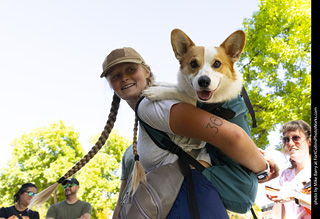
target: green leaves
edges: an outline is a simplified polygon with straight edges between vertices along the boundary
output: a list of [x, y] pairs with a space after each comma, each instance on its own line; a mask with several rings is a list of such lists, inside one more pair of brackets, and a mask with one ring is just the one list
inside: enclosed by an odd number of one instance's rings
[[[72, 127], [66, 127], [62, 121], [55, 124], [52, 124], [46, 127], [36, 129], [29, 133], [25, 133], [19, 138], [15, 139], [12, 143], [13, 148], [12, 155], [7, 168], [1, 170], [1, 178], [6, 180], [1, 180], [0, 184], [1, 194], [7, 194], [6, 198], [1, 198], [1, 205], [9, 205], [13, 204], [13, 199], [8, 197], [12, 197], [22, 184], [29, 182], [35, 183], [40, 191], [54, 183], [75, 163], [84, 155], [84, 151], [78, 141], [79, 133], [76, 133]], [[63, 192], [58, 191], [57, 196], [59, 200], [63, 200], [64, 198]], [[50, 198], [47, 204], [53, 204], [53, 200]]]
[[282, 124], [291, 120], [302, 119], [311, 124], [311, 51], [311, 4], [310, 0], [261, 0], [258, 11], [250, 18], [245, 19], [243, 23], [245, 31], [247, 35], [247, 40], [245, 49], [238, 64], [244, 77], [245, 86], [249, 89], [249, 95], [255, 110], [258, 121], [258, 128], [252, 130], [255, 142], [259, 147], [264, 148], [268, 143], [267, 137], [270, 131], [274, 130], [277, 124]]
[[[78, 141], [79, 133], [75, 132], [73, 127], [68, 127], [61, 120], [60, 122], [48, 126], [36, 129], [30, 133], [26, 133], [14, 140], [12, 144], [13, 148], [12, 157], [9, 162], [8, 167], [0, 171], [0, 206], [9, 206], [13, 204], [13, 196], [23, 183], [30, 182], [36, 184], [39, 192], [53, 184], [61, 177], [78, 161], [84, 156], [85, 152]], [[122, 155], [129, 144], [128, 140], [122, 137], [115, 131], [110, 134], [105, 145], [93, 159], [74, 176], [80, 181], [80, 189], [78, 193], [78, 198], [91, 203], [93, 207], [93, 211], [92, 218], [106, 218], [106, 215], [110, 213], [116, 204], [120, 185], [119, 172], [119, 167]], [[47, 210], [50, 205], [54, 204], [55, 200], [58, 202], [65, 200], [63, 189], [60, 185], [53, 198], [48, 199], [43, 208], [39, 209], [40, 215], [44, 218]], [[91, 140], [92, 146], [98, 140], [99, 134]]]
[[[89, 200], [94, 207], [93, 211], [95, 215], [99, 215], [99, 218], [104, 218], [107, 213], [111, 211], [115, 206], [117, 201], [120, 184], [119, 169], [123, 154], [126, 148], [130, 145], [129, 141], [125, 138], [119, 135], [118, 131], [112, 131], [107, 141], [103, 147], [95, 157], [84, 167], [80, 171], [76, 176], [81, 183], [81, 189], [79, 190], [78, 197], [83, 200]], [[90, 142], [93, 144], [98, 140], [99, 136], [99, 135], [93, 137]]]

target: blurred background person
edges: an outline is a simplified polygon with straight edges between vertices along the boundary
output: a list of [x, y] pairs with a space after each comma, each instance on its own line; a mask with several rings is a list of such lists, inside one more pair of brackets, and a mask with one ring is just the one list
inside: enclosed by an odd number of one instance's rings
[[28, 210], [28, 206], [30, 202], [31, 199], [35, 196], [37, 192], [37, 186], [31, 183], [26, 183], [21, 186], [21, 187], [16, 193], [14, 196], [14, 205], [10, 207], [4, 207], [0, 209], [0, 219], [13, 219], [17, 218], [22, 219], [39, 219], [39, 213], [36, 211]]
[[51, 206], [50, 207], [47, 212], [46, 219], [61, 219], [59, 218], [68, 219], [79, 219], [77, 218], [85, 219], [89, 219], [91, 218], [91, 214], [92, 208], [91, 204], [87, 202], [79, 200], [77, 197], [77, 193], [80, 187], [79, 185], [79, 181], [75, 178], [71, 178], [66, 180], [62, 183], [62, 185], [64, 189], [65, 200]]
[[309, 124], [301, 120], [296, 121], [292, 121], [285, 123], [282, 129], [283, 139], [282, 138], [283, 146], [283, 152], [290, 156], [291, 167], [284, 170], [280, 176], [279, 183], [280, 188], [272, 191], [272, 195], [267, 192], [267, 196], [276, 203], [272, 209], [271, 218], [279, 218], [302, 219], [307, 219], [311, 218], [311, 149], [311, 128]]

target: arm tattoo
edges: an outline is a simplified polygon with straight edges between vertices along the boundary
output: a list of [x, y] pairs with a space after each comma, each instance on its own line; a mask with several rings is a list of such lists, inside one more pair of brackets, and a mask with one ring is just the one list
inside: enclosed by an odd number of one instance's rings
[[206, 128], [214, 129], [216, 130], [216, 134], [217, 134], [219, 130], [218, 127], [223, 125], [223, 121], [219, 118], [215, 116], [211, 116], [210, 118], [210, 122], [207, 124]]

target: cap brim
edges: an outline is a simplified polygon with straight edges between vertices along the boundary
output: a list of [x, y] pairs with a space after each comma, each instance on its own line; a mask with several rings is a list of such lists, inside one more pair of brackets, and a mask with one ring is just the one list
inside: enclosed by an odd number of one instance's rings
[[79, 185], [79, 184], [78, 180], [77, 180], [73, 178], [65, 180], [62, 184], [63, 185], [67, 184], [67, 182], [73, 183], [74, 184]]
[[71, 182], [72, 183], [70, 179], [68, 179], [64, 181], [60, 184], [64, 185], [68, 183], [66, 182]]
[[111, 68], [119, 64], [124, 63], [129, 63], [142, 64], [143, 62], [143, 61], [136, 59], [126, 59], [122, 60], [118, 60], [117, 62], [111, 63], [110, 63], [102, 73], [100, 77], [102, 78], [106, 76], [107, 75], [109, 70], [111, 70]]

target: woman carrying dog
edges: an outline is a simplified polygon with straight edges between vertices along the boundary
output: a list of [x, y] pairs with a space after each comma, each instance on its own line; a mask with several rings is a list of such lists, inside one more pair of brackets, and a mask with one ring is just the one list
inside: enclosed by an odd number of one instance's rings
[[[208, 123], [212, 123], [212, 114], [206, 112], [193, 106], [178, 101], [168, 100], [151, 102], [147, 100], [142, 100], [138, 109], [138, 113], [142, 120], [151, 126], [164, 132], [168, 133], [175, 143], [180, 144], [189, 144], [193, 145], [198, 144], [202, 141], [208, 142], [217, 146], [223, 152], [246, 167], [257, 173], [265, 169], [267, 165], [265, 160], [249, 136], [239, 127], [222, 119], [223, 124], [217, 127], [218, 131], [207, 128]], [[133, 110], [141, 96], [143, 90], [152, 85], [154, 78], [149, 66], [145, 62], [141, 56], [132, 48], [121, 48], [113, 51], [108, 55], [103, 64], [103, 72], [100, 77], [105, 77], [114, 91], [116, 96], [126, 101]], [[133, 151], [135, 156], [139, 153], [141, 164], [144, 169], [136, 169], [133, 171], [151, 171], [159, 166], [174, 162], [178, 159], [177, 156], [156, 146], [146, 132], [140, 128], [138, 143], [134, 142], [133, 147]], [[196, 199], [200, 202], [198, 206], [201, 218], [228, 218], [226, 211], [222, 204], [218, 193], [213, 185], [200, 173], [195, 170], [193, 172], [197, 194], [202, 195]], [[169, 214], [168, 218], [190, 218], [190, 214], [187, 205], [186, 196], [182, 197], [178, 196], [179, 204], [174, 204], [173, 210]], [[139, 179], [133, 178], [133, 187], [139, 183]], [[142, 173], [133, 173], [134, 176], [144, 175]], [[269, 175], [270, 178], [275, 176]]]
[[[247, 168], [256, 173], [266, 170], [269, 162], [271, 172], [266, 180], [269, 180], [276, 177], [279, 172], [273, 171], [275, 166], [273, 160], [266, 160], [259, 151], [251, 139], [242, 128], [207, 112], [188, 104], [173, 100], [157, 101], [152, 102], [145, 99], [139, 105], [138, 113], [142, 120], [151, 126], [168, 134], [173, 142], [179, 145], [190, 145], [195, 148], [203, 141], [215, 145], [225, 154]], [[142, 57], [133, 49], [129, 47], [115, 49], [108, 55], [103, 63], [103, 72], [100, 78], [106, 78], [110, 86], [114, 91], [113, 99], [108, 120], [104, 130], [95, 146], [71, 169], [54, 185], [45, 190], [37, 196], [33, 204], [42, 204], [46, 199], [62, 181], [76, 173], [80, 169], [97, 153], [104, 144], [108, 137], [113, 127], [121, 99], [125, 101], [134, 110], [136, 105], [140, 98], [144, 89], [152, 86], [154, 79], [153, 73]], [[139, 136], [139, 140], [137, 143], [137, 134], [138, 122], [136, 118], [134, 131], [133, 152], [135, 156], [135, 163], [132, 182], [133, 192], [135, 191], [139, 184], [145, 177], [145, 171], [149, 172], [163, 165], [175, 162], [178, 158], [177, 155], [173, 154], [166, 150], [161, 149], [153, 142], [144, 129], [140, 129]], [[215, 187], [197, 170], [192, 170], [193, 175], [199, 210], [201, 218], [228, 218], [227, 212], [223, 205], [219, 194]], [[186, 187], [185, 183], [183, 183], [175, 203], [167, 218], [190, 218], [190, 214], [187, 200]], [[213, 127], [216, 118], [223, 122], [215, 126], [216, 128], [208, 128], [208, 124]], [[211, 166], [204, 162], [204, 166]]]

